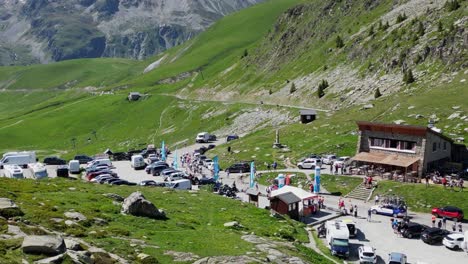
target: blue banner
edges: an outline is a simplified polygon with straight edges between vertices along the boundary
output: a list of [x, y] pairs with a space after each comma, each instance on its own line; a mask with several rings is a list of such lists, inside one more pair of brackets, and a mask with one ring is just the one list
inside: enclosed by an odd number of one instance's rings
[[177, 150], [175, 150], [174, 155], [173, 166], [176, 170], [178, 167], [178, 163]]
[[213, 162], [214, 176], [214, 180], [217, 181], [219, 177], [219, 165], [218, 156], [216, 156], [213, 158]]
[[254, 162], [251, 162], [250, 167], [250, 188], [254, 188], [255, 182], [254, 184], [255, 174], [255, 167]]
[[315, 171], [314, 184], [314, 193], [316, 193], [316, 194], [320, 193], [320, 173], [321, 171], [320, 167], [315, 167]]
[[164, 141], [162, 141], [161, 152], [161, 159], [162, 161], [166, 161], [166, 156], [165, 145]]

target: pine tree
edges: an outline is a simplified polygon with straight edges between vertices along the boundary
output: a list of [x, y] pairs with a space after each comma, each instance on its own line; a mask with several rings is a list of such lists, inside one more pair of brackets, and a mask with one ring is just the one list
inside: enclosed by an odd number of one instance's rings
[[374, 27], [372, 24], [369, 30], [369, 36], [373, 36], [375, 32], [374, 31]]
[[329, 86], [328, 82], [326, 80], [322, 80], [318, 87], [318, 89], [317, 94], [319, 98], [323, 97], [325, 94], [324, 90]]
[[344, 43], [341, 37], [338, 35], [335, 40], [336, 46], [337, 48], [341, 48], [344, 47]]
[[376, 99], [382, 96], [381, 92], [380, 92], [379, 88], [377, 88], [374, 95], [375, 99]]
[[396, 20], [396, 23], [400, 23], [407, 19], [407, 17], [405, 13], [401, 14], [399, 14]]
[[443, 30], [443, 25], [441, 21], [439, 21], [438, 24], [438, 32], [442, 32]]
[[292, 94], [297, 90], [294, 82], [292, 82], [290, 89], [290, 94]]
[[446, 9], [450, 12], [453, 11], [457, 10], [460, 6], [459, 2], [456, 0], [450, 0], [452, 1], [447, 1], [445, 4]]
[[273, 95], [271, 94], [273, 93], [271, 89], [269, 89], [269, 93], [268, 91], [269, 95]]

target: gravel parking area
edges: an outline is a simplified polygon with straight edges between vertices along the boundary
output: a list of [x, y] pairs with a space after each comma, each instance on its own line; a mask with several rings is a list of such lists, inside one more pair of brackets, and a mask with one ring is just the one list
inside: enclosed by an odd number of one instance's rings
[[[392, 252], [398, 252], [406, 254], [408, 258], [408, 263], [447, 264], [455, 264], [468, 263], [468, 254], [460, 250], [456, 251], [450, 250], [446, 248], [441, 244], [437, 245], [428, 245], [418, 238], [410, 239], [399, 237], [394, 233], [390, 223], [391, 217], [377, 215], [373, 215], [370, 223], [364, 216], [356, 218], [352, 217], [341, 217], [337, 219], [351, 218], [355, 221], [358, 229], [357, 238], [350, 239], [351, 253], [349, 260], [350, 263], [359, 263], [357, 250], [359, 246], [366, 245], [374, 247], [378, 256], [378, 263], [387, 263], [388, 259], [388, 254]], [[413, 220], [416, 222], [427, 224], [420, 221]], [[325, 238], [323, 241], [326, 244]]]

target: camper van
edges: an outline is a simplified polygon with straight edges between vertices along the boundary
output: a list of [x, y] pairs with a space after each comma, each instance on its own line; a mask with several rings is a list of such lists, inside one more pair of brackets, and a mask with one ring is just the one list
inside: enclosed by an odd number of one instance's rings
[[135, 169], [135, 170], [144, 169], [146, 166], [146, 164], [142, 155], [133, 155], [131, 158], [131, 167]]
[[200, 132], [202, 133], [197, 134], [196, 141], [196, 143], [208, 143], [210, 138], [210, 137], [209, 133], [205, 132]]
[[348, 228], [346, 224], [340, 221], [326, 221], [326, 237], [327, 243], [332, 255], [340, 256], [345, 258], [349, 257], [349, 232]]
[[80, 164], [79, 160], [70, 160], [69, 165], [69, 172], [72, 174], [79, 174], [81, 170], [80, 165]]
[[36, 156], [35, 152], [10, 152], [4, 154], [2, 159], [0, 161], [0, 170], [5, 165], [16, 165], [21, 166], [25, 169], [29, 163], [35, 163], [36, 161]]
[[17, 165], [5, 165], [4, 167], [4, 171], [5, 177], [19, 179], [24, 178], [23, 172], [22, 168]]
[[349, 235], [351, 238], [356, 237], [357, 233], [356, 223], [351, 219], [347, 218], [343, 219], [342, 218], [341, 222], [345, 223], [349, 231]]
[[191, 190], [192, 186], [191, 181], [188, 179], [180, 179], [182, 180], [171, 181], [173, 182], [168, 182], [166, 183], [166, 187], [174, 189], [183, 190]]
[[46, 167], [41, 163], [32, 163], [34, 164], [29, 164], [29, 167], [32, 173], [33, 178], [38, 179], [48, 178], [48, 173]]

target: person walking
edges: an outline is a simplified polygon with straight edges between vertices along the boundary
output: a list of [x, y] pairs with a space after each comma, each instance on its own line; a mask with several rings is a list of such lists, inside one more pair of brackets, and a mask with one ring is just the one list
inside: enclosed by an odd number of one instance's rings
[[276, 171], [277, 166], [277, 162], [275, 160], [272, 165], [274, 171], [275, 169]]
[[370, 222], [371, 222], [371, 218], [372, 212], [370, 208], [369, 207], [368, 212], [367, 221]]
[[460, 223], [462, 222], [458, 223], [458, 230], [461, 234], [463, 232], [462, 223]]
[[267, 164], [266, 167], [267, 165], [267, 170], [270, 171], [271, 171], [271, 166], [268, 162]]
[[436, 217], [435, 215], [432, 215], [431, 219], [432, 221], [432, 227], [435, 227]]
[[425, 185], [427, 189], [429, 186], [429, 177], [430, 179], [429, 175], [426, 175], [425, 180]]
[[380, 198], [378, 194], [375, 196], [375, 204], [376, 206], [379, 202], [379, 200]]
[[444, 230], [445, 228], [446, 230], [446, 224], [447, 218], [444, 216], [442, 220]]
[[437, 226], [440, 230], [442, 227], [442, 220], [439, 220], [439, 221], [437, 225]]
[[357, 218], [358, 216], [358, 210], [357, 205], [354, 205], [354, 217]]
[[452, 225], [452, 231], [455, 232], [456, 232], [456, 224], [458, 224], [454, 221]]
[[231, 153], [231, 146], [228, 146], [227, 149], [227, 151], [230, 155]]

